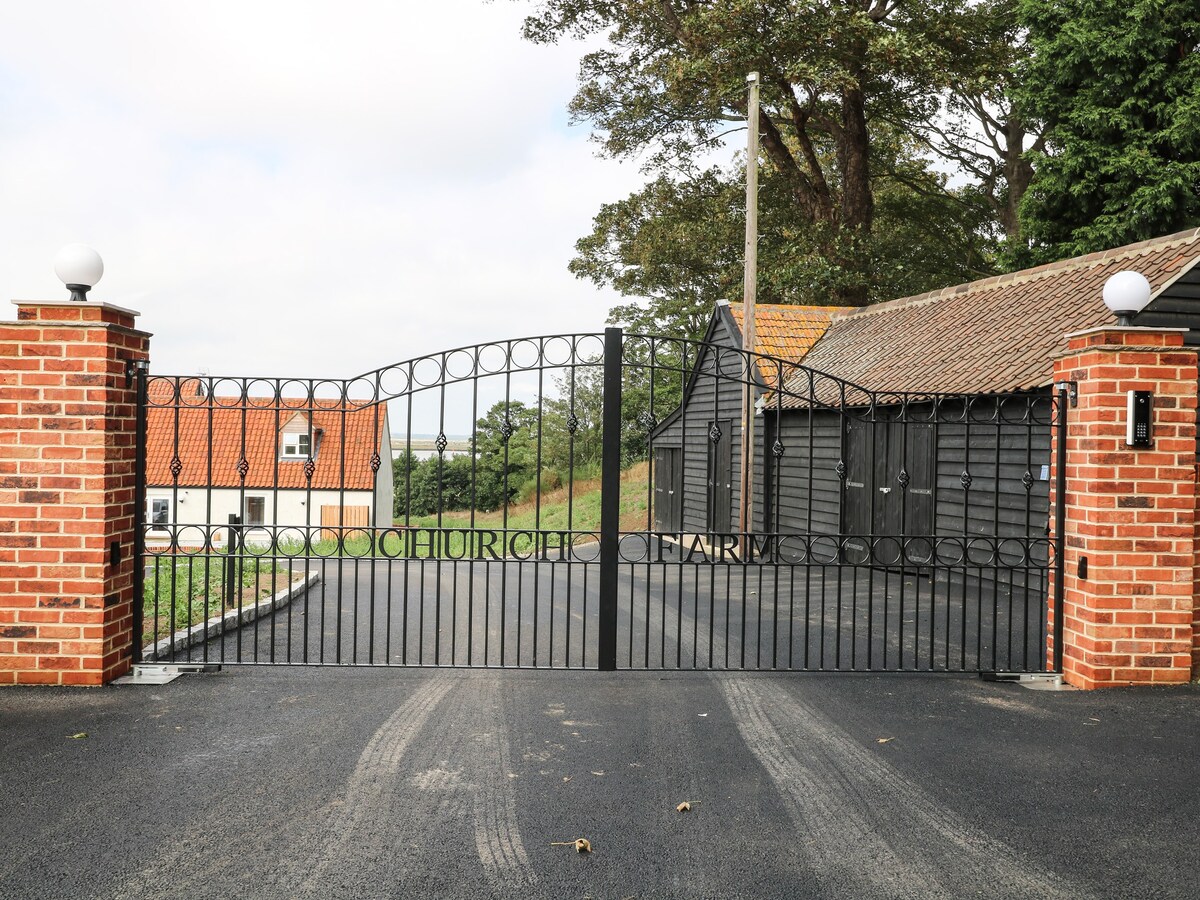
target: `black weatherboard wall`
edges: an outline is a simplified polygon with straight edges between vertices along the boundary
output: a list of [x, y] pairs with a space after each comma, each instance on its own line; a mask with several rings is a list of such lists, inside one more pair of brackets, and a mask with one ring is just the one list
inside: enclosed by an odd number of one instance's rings
[[[776, 409], [769, 403], [755, 416], [755, 530], [789, 534], [949, 536], [992, 535], [1002, 538], [1043, 538], [1048, 521], [1048, 475], [1051, 415], [1049, 392], [1031, 394], [943, 397], [935, 401], [830, 407], [814, 403], [802, 409]], [[657, 530], [701, 534], [735, 531], [740, 498], [741, 380], [735, 357], [715, 347], [704, 351], [685, 402], [652, 435]]]
[[859, 535], [994, 535], [1001, 538], [1044, 539], [1048, 522], [1051, 406], [1048, 390], [1024, 395], [985, 395], [866, 407], [765, 410], [766, 433], [777, 436], [784, 453], [772, 457], [765, 479], [756, 480], [756, 503], [768, 518], [758, 526], [778, 532]]
[[[913, 565], [958, 559], [965, 548], [970, 553], [961, 565], [983, 564], [997, 553], [1030, 553], [1032, 563], [1046, 564], [1049, 517], [1048, 483], [1053, 412], [1049, 389], [1017, 394], [891, 398], [881, 394], [873, 403], [805, 404], [803, 408], [780, 408], [769, 401], [756, 416], [755, 531], [784, 534], [844, 535], [851, 561]], [[654, 435], [656, 529], [698, 534], [735, 531], [740, 490], [740, 378], [718, 376], [721, 353], [715, 349], [698, 366], [699, 374], [684, 404]], [[939, 552], [939, 537], [954, 542]]]

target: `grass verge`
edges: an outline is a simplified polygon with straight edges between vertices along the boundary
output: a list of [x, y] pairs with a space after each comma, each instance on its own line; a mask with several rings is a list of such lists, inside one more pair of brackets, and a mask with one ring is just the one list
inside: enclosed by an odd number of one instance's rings
[[185, 554], [177, 556], [154, 557], [148, 565], [143, 592], [143, 645], [171, 635], [175, 631], [198, 624], [228, 609], [252, 605], [303, 578], [303, 568], [294, 572], [277, 566], [273, 560], [242, 556], [234, 558], [234, 580], [228, 591], [225, 572], [229, 557], [223, 554]]

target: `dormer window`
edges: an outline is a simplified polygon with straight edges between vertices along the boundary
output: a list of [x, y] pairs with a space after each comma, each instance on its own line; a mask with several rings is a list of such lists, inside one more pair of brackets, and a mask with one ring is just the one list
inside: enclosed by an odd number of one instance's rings
[[285, 433], [283, 436], [281, 457], [285, 459], [307, 459], [311, 454], [311, 436], [306, 433]]
[[309, 417], [300, 413], [295, 413], [288, 421], [283, 424], [278, 434], [278, 451], [280, 460], [303, 461], [315, 458], [321, 441], [321, 429], [316, 427]]

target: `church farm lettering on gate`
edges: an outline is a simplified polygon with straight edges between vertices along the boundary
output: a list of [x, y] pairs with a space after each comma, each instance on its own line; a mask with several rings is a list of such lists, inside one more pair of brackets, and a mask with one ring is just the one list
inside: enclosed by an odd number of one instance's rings
[[[598, 559], [598, 542], [596, 533], [575, 531], [408, 527], [382, 530], [379, 537], [380, 555], [391, 558], [496, 561], [508, 560], [527, 561], [590, 562]], [[622, 556], [627, 561], [665, 562], [680, 561], [685, 563], [747, 565], [761, 560], [812, 552], [812, 539], [796, 535], [731, 533], [702, 535], [662, 532], [639, 532], [623, 536]]]

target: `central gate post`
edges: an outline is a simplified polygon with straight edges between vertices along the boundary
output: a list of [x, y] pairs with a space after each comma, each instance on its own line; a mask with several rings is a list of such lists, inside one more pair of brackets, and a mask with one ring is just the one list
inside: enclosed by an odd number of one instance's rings
[[622, 362], [622, 329], [615, 327], [605, 329], [603, 372], [602, 432], [602, 466], [600, 544], [598, 666], [601, 671], [616, 670], [617, 626], [617, 595], [620, 525]]

